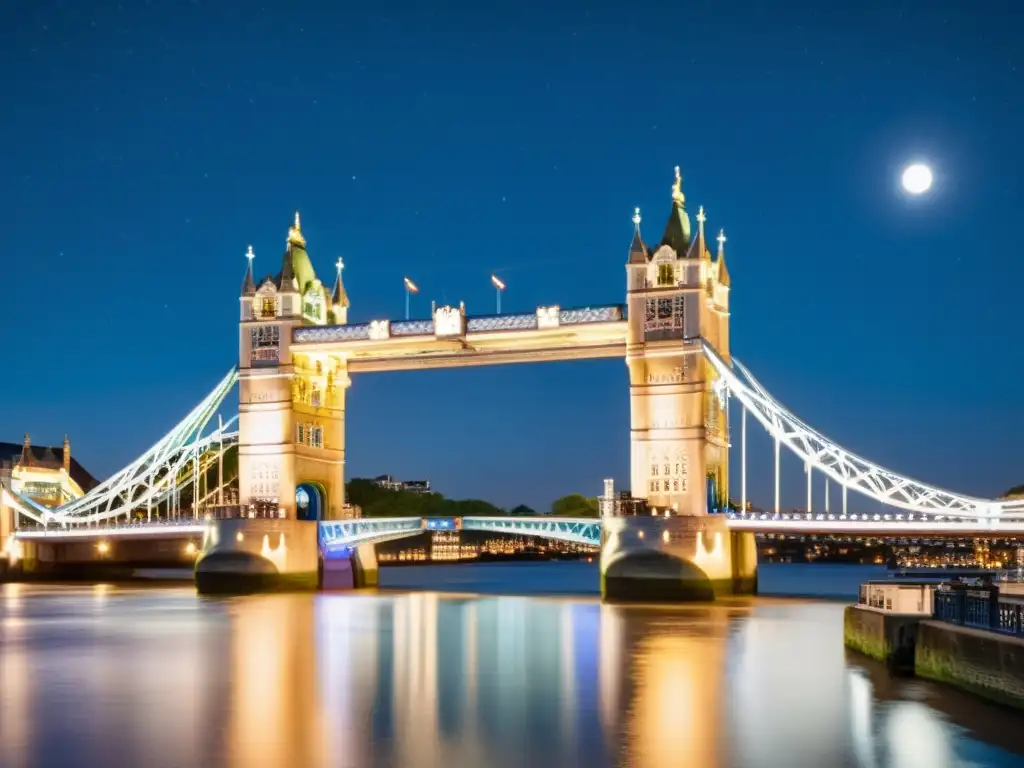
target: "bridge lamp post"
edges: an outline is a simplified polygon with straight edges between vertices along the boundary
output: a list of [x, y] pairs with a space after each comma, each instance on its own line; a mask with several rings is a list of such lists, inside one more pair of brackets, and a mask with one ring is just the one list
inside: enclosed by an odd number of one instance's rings
[[419, 288], [412, 280], [405, 276], [403, 279], [405, 291], [405, 319], [410, 320], [410, 299], [411, 295], [419, 292]]
[[496, 290], [496, 314], [501, 315], [501, 301], [502, 293], [505, 289], [506, 285], [500, 278], [493, 274], [492, 274], [490, 279]]

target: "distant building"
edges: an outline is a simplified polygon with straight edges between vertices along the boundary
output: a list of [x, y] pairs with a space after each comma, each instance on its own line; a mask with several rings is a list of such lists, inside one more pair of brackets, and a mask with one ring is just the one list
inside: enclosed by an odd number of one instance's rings
[[430, 482], [426, 480], [402, 481], [396, 480], [392, 475], [382, 475], [373, 479], [373, 482], [380, 487], [388, 490], [397, 491], [405, 491], [417, 493], [430, 493]]
[[13, 492], [20, 494], [48, 507], [56, 507], [82, 496], [97, 485], [98, 481], [76, 460], [72, 458], [69, 440], [65, 435], [62, 447], [31, 446], [30, 436], [26, 433], [22, 444], [0, 442], [0, 481]]

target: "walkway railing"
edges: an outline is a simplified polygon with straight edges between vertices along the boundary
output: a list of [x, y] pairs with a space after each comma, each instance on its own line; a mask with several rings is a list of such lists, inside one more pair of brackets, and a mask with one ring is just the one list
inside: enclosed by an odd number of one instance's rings
[[938, 585], [934, 597], [933, 619], [947, 623], [1018, 637], [1024, 637], [1024, 594], [1003, 593], [998, 583], [979, 581], [975, 583], [950, 583]]

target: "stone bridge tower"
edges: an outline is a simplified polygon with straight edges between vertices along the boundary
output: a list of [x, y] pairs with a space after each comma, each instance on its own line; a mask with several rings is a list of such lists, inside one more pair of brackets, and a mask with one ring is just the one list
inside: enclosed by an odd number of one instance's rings
[[338, 516], [344, 504], [345, 431], [344, 426], [345, 391], [349, 383], [347, 373], [337, 360], [324, 354], [316, 358], [291, 353], [293, 329], [307, 325], [346, 324], [349, 301], [341, 279], [342, 264], [339, 259], [334, 289], [329, 292], [317, 277], [306, 249], [306, 241], [296, 212], [278, 274], [264, 278], [258, 285], [253, 276], [253, 249], [248, 250], [249, 265], [242, 285], [239, 346], [239, 494], [241, 504], [277, 508], [286, 519], [328, 519]]
[[729, 277], [724, 258], [724, 234], [719, 236], [718, 258], [713, 261], [705, 239], [705, 215], [702, 207], [697, 213], [697, 235], [692, 238], [690, 220], [686, 210], [680, 172], [677, 166], [672, 191], [672, 208], [659, 245], [648, 248], [641, 235], [639, 208], [634, 215], [635, 229], [627, 266], [628, 335], [626, 357], [630, 382], [631, 462], [632, 495], [646, 498], [651, 506], [680, 515], [702, 516], [728, 503], [728, 422], [727, 393], [702, 353], [702, 339], [729, 361]]

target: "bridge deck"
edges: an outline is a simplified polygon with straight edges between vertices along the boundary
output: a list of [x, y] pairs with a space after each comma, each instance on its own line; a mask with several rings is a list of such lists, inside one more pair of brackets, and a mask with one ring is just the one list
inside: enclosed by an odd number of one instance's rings
[[540, 308], [532, 313], [475, 317], [466, 317], [454, 310], [456, 316], [439, 316], [438, 320], [383, 321], [341, 326], [304, 327], [293, 331], [292, 351], [329, 353], [346, 358], [350, 373], [479, 366], [515, 363], [625, 357], [626, 313], [621, 305], [579, 309]]

